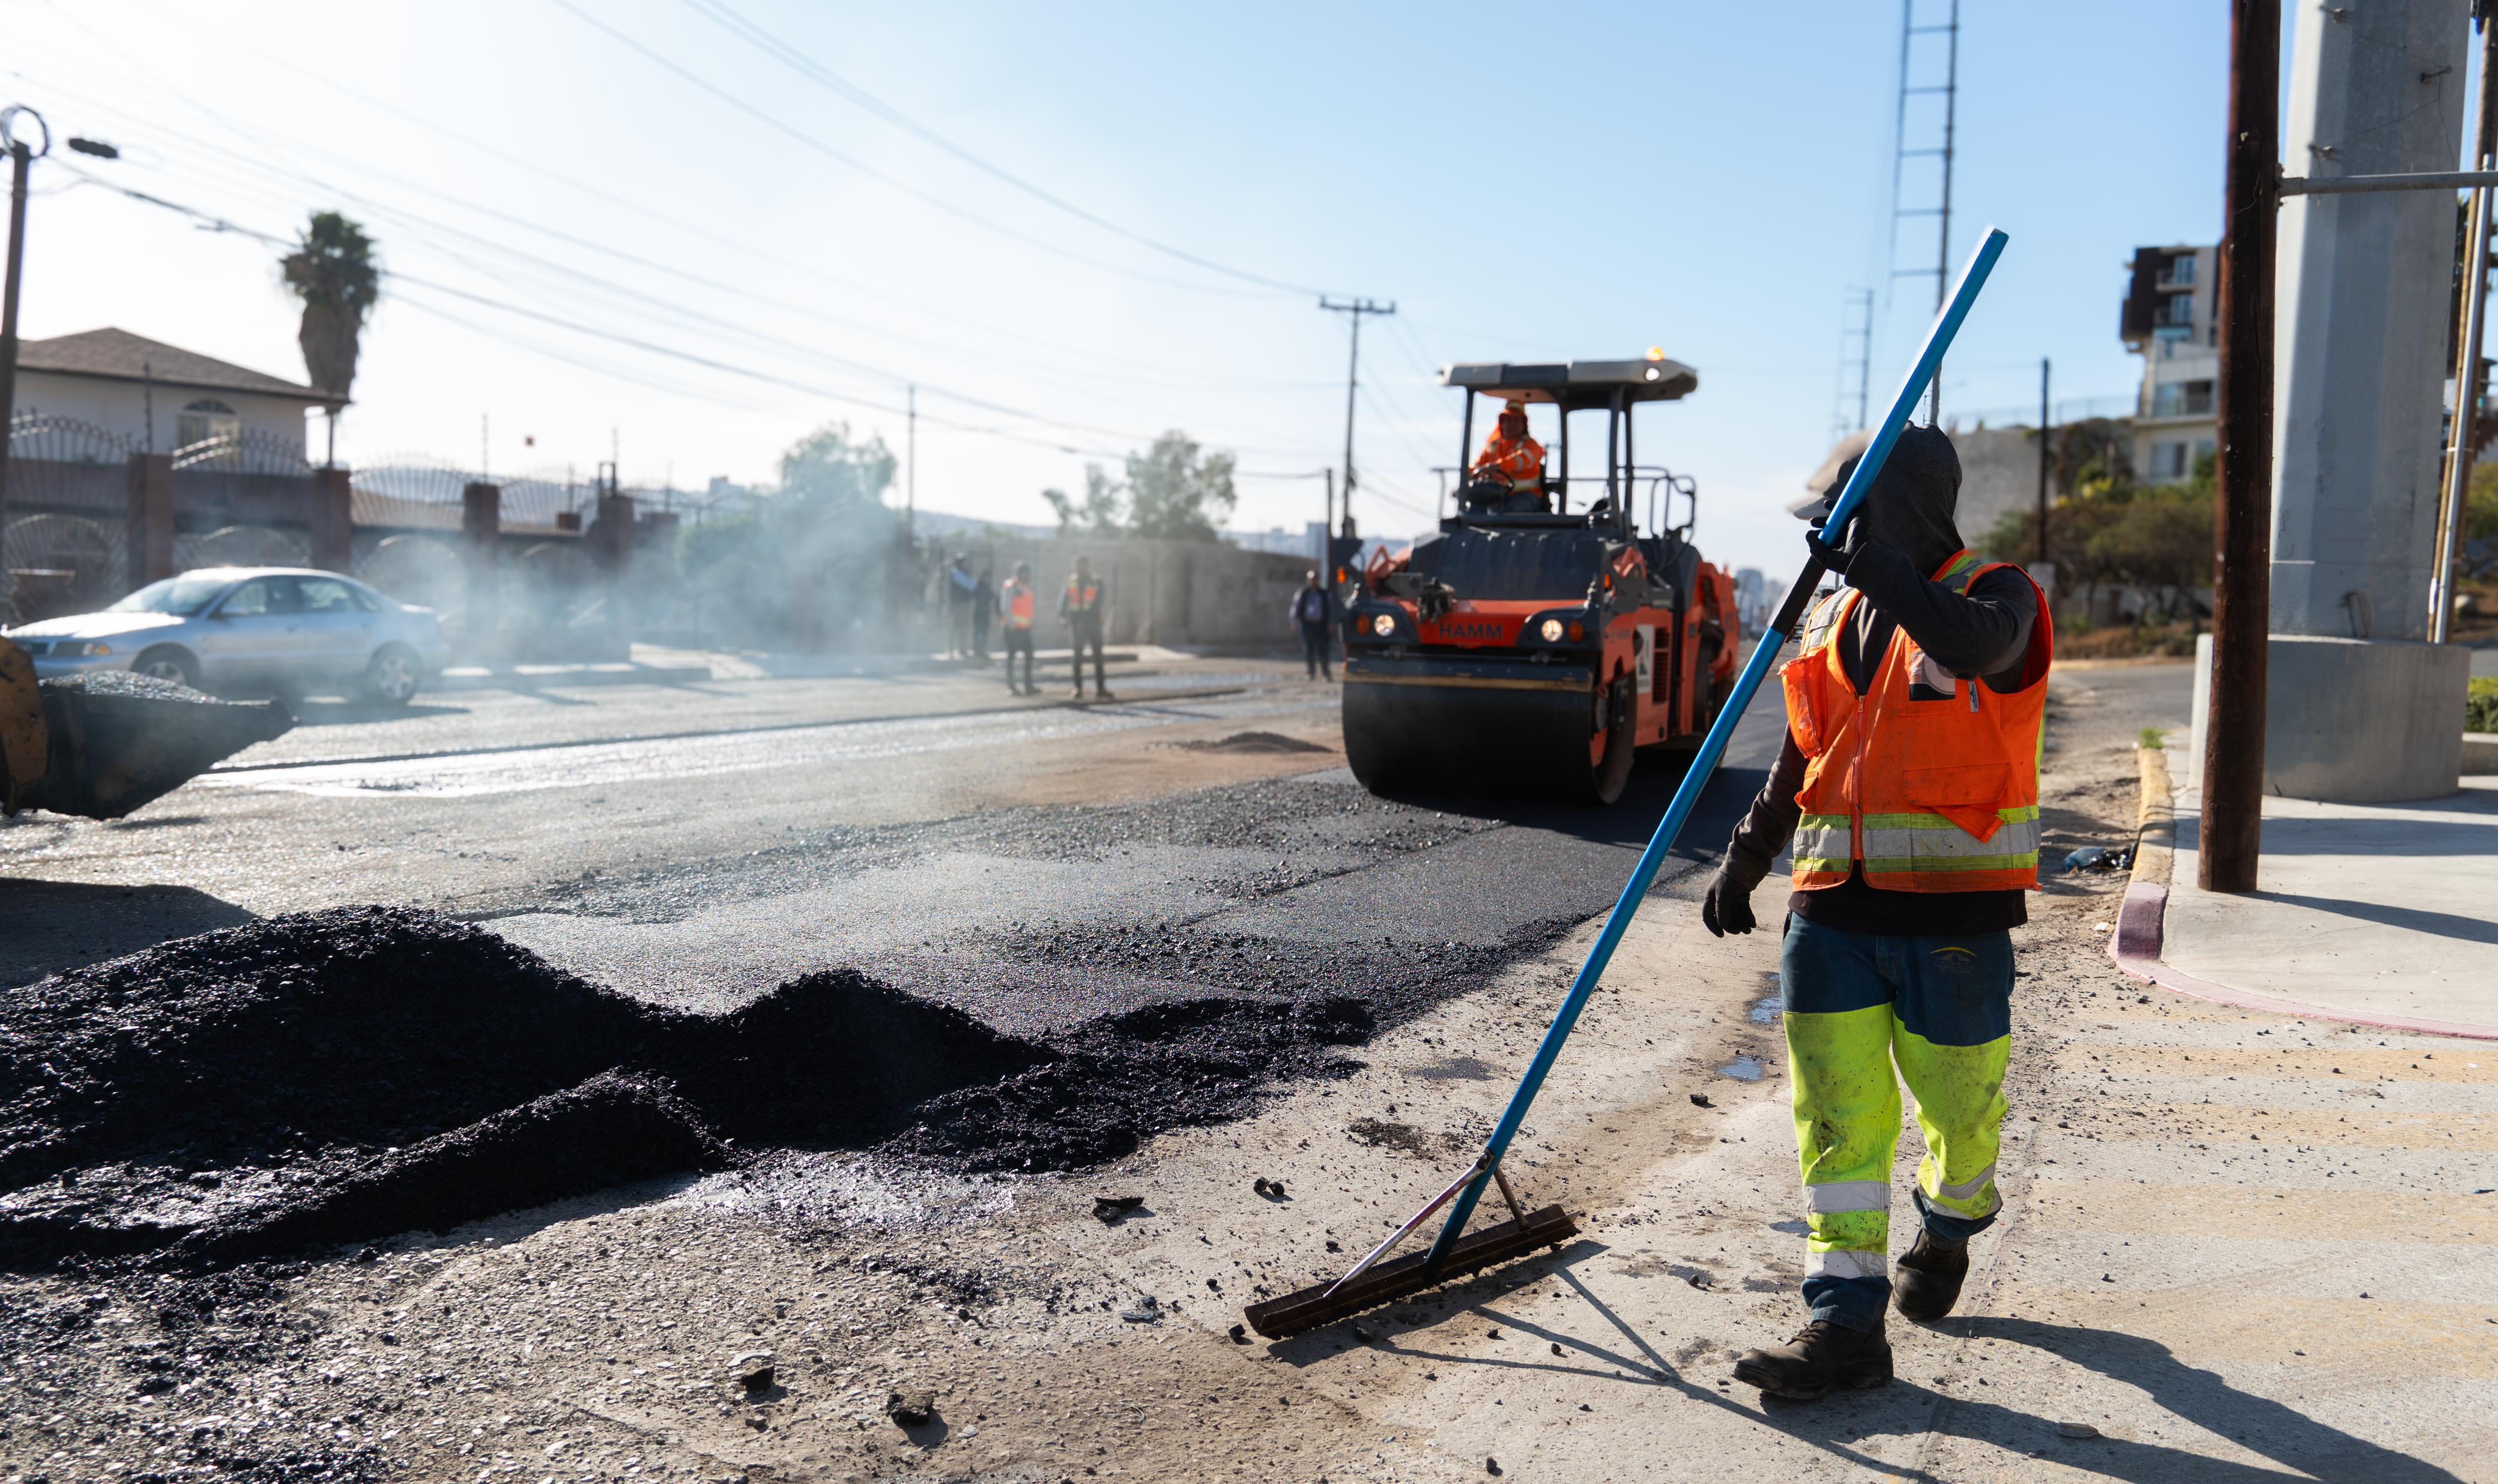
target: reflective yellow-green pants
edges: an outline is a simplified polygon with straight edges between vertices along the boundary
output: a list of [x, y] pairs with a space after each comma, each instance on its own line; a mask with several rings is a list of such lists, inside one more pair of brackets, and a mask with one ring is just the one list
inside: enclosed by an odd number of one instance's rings
[[1913, 1197], [1926, 1226], [1941, 1239], [1965, 1240], [1993, 1220], [1999, 1203], [1994, 1179], [2002, 1118], [2013, 962], [2008, 931], [1955, 937], [1891, 936], [1845, 932], [1797, 918], [1789, 921], [1781, 955], [1782, 999], [1809, 1237], [1804, 1295], [1815, 1317], [1866, 1329], [1880, 1327], [1890, 1292], [1888, 1270], [1890, 1177], [1903, 1110], [1896, 1071], [1913, 1095], [1928, 1152], [1919, 1165]]

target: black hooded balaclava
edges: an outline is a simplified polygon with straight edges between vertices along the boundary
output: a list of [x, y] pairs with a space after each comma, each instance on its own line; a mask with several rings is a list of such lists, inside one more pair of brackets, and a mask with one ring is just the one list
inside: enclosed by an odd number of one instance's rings
[[[1852, 553], [1873, 542], [1906, 556], [1921, 575], [1930, 577], [1965, 546], [1954, 521], [1962, 474], [1960, 463], [1950, 438], [1938, 428], [1910, 425], [1902, 429], [1874, 485], [1852, 518], [1843, 548]], [[1858, 467], [1858, 458], [1843, 463], [1827, 496], [1833, 501]]]

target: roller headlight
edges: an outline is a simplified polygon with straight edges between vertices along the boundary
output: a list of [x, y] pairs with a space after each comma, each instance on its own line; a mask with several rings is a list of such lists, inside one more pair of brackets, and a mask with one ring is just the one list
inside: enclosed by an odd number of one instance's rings
[[1372, 632], [1377, 636], [1384, 639], [1393, 636], [1395, 630], [1395, 619], [1392, 614], [1383, 613], [1375, 616], [1371, 621]]
[[1559, 643], [1564, 635], [1564, 624], [1559, 618], [1545, 618], [1540, 625], [1539, 631], [1543, 640], [1548, 643]]

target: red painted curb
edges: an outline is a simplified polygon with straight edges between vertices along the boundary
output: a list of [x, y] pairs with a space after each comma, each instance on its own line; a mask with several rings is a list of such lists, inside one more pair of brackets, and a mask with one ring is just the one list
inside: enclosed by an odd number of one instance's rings
[[2137, 881], [2129, 886], [2121, 903], [2108, 950], [2116, 966], [2129, 976], [2191, 997], [2227, 1006], [2304, 1019], [2351, 1024], [2410, 1033], [2498, 1042], [2498, 1028], [2441, 1022], [2367, 1016], [2242, 992], [2190, 975], [2161, 961], [2167, 887]]

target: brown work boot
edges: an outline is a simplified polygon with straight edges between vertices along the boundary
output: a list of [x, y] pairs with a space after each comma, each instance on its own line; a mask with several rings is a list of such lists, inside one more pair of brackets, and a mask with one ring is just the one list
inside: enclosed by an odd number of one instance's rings
[[1734, 1364], [1734, 1377], [1770, 1395], [1800, 1401], [1817, 1400], [1836, 1390], [1882, 1386], [1893, 1378], [1892, 1351], [1883, 1332], [1859, 1330], [1814, 1319], [1785, 1345], [1746, 1350]]
[[1930, 1324], [1947, 1316], [1957, 1302], [1969, 1266], [1967, 1242], [1943, 1242], [1921, 1228], [1910, 1249], [1898, 1259], [1894, 1286], [1895, 1306], [1903, 1317]]

